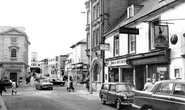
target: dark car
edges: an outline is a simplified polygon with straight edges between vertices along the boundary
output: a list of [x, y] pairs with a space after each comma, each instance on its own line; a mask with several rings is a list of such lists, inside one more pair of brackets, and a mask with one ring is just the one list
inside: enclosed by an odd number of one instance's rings
[[99, 95], [102, 104], [106, 104], [106, 102], [108, 102], [116, 105], [116, 107], [118, 110], [121, 109], [122, 105], [131, 106], [133, 102], [134, 90], [135, 90], [134, 86], [130, 83], [124, 82], [110, 82], [102, 84], [101, 91], [100, 89]]
[[54, 78], [49, 80], [51, 81], [50, 82], [54, 84], [52, 85], [57, 85], [64, 86], [65, 85], [65, 81], [61, 81], [60, 79]]
[[5, 87], [11, 87], [12, 85], [11, 81], [7, 79], [3, 79], [0, 81], [2, 81]]
[[153, 87], [149, 92], [139, 91], [135, 91], [134, 102], [135, 107], [139, 108], [141, 110], [185, 110], [185, 80], [162, 80], [164, 81], [159, 81], [155, 83]]

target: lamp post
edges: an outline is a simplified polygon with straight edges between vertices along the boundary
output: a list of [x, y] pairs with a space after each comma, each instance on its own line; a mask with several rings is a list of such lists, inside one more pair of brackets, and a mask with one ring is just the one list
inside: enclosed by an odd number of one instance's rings
[[91, 0], [90, 1], [90, 94], [92, 94], [92, 5]]

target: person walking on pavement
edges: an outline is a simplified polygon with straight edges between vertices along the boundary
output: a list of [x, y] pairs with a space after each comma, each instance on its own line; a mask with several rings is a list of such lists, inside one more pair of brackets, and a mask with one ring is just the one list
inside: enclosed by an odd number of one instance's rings
[[2, 80], [0, 80], [0, 94], [2, 97], [2, 93], [3, 91], [7, 92], [5, 88], [4, 84]]
[[11, 87], [12, 91], [12, 96], [14, 93], [17, 94], [16, 86], [17, 88], [16, 83], [14, 79], [11, 81], [12, 85], [12, 89]]
[[151, 78], [147, 78], [147, 82], [145, 83], [143, 91], [145, 91], [149, 92], [153, 86], [153, 84], [151, 82]]

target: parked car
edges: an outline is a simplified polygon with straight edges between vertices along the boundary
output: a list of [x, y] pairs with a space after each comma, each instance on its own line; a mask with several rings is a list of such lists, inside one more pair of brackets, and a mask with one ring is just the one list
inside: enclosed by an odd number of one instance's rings
[[11, 87], [12, 85], [11, 81], [7, 79], [2, 79], [2, 81], [5, 87]]
[[50, 78], [50, 82], [54, 84], [52, 85], [57, 85], [64, 86], [65, 85], [65, 81], [61, 81], [61, 80], [56, 78], [52, 78], [51, 80]]
[[141, 91], [135, 91], [134, 99], [134, 103], [135, 107], [136, 107], [141, 110], [185, 110], [185, 80], [162, 80], [164, 81], [159, 81], [155, 83], [153, 87], [149, 92]]
[[102, 104], [106, 104], [106, 102], [108, 102], [116, 105], [116, 107], [118, 110], [122, 108], [122, 105], [131, 106], [133, 102], [134, 90], [135, 90], [134, 86], [130, 83], [124, 82], [110, 82], [102, 84], [101, 91], [100, 89], [99, 96], [100, 100], [101, 98], [101, 102]]
[[48, 79], [40, 79], [42, 80], [38, 80], [35, 85], [36, 89], [48, 89], [53, 90], [53, 83], [50, 83]]

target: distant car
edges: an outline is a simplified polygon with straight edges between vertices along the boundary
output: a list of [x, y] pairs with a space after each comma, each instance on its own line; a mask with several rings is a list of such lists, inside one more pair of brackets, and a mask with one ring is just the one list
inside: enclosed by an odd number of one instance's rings
[[162, 80], [164, 81], [159, 81], [155, 83], [153, 87], [149, 92], [141, 91], [135, 91], [134, 102], [135, 107], [141, 110], [185, 110], [185, 80]]
[[134, 90], [135, 90], [134, 86], [130, 83], [124, 82], [110, 82], [102, 84], [101, 91], [100, 89], [99, 95], [102, 104], [106, 104], [106, 102], [108, 102], [114, 104], [115, 104], [116, 108], [119, 110], [121, 109], [122, 105], [124, 105], [131, 106], [133, 102]]
[[2, 81], [5, 87], [11, 87], [12, 85], [11, 81], [7, 79], [2, 79]]
[[53, 83], [50, 83], [48, 79], [40, 79], [42, 80], [38, 80], [35, 85], [36, 89], [48, 89], [53, 90]]
[[49, 80], [51, 81], [50, 82], [54, 84], [52, 85], [57, 85], [64, 86], [65, 85], [65, 81], [61, 81], [60, 79], [54, 78]]

